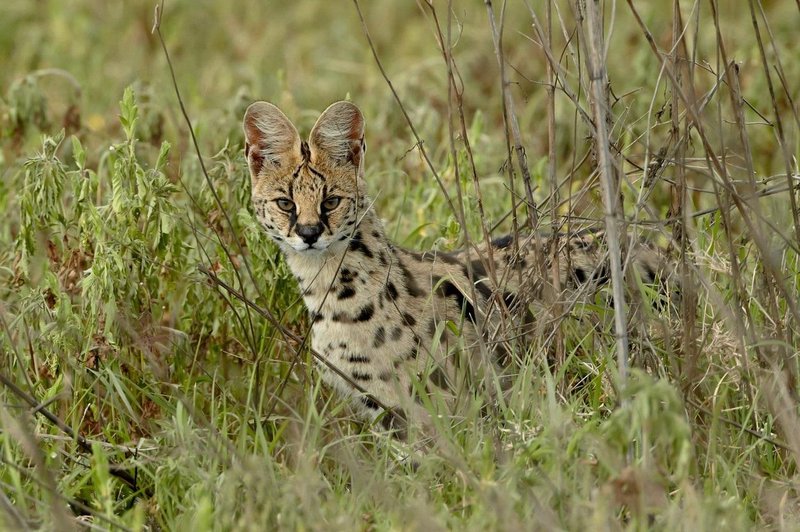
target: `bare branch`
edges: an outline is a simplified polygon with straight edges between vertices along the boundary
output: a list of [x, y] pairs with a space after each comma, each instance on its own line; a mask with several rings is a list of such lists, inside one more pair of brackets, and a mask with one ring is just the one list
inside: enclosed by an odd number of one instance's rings
[[604, 46], [599, 0], [586, 0], [586, 10], [589, 33], [587, 41], [588, 53], [585, 57], [587, 69], [589, 73], [595, 128], [595, 138], [603, 197], [606, 230], [609, 253], [612, 294], [614, 305], [614, 319], [617, 350], [617, 361], [621, 389], [625, 387], [628, 369], [628, 340], [626, 307], [624, 289], [624, 275], [619, 233], [622, 216], [622, 207], [619, 192], [619, 182], [610, 151], [607, 127], [608, 115], [607, 74], [605, 66]]

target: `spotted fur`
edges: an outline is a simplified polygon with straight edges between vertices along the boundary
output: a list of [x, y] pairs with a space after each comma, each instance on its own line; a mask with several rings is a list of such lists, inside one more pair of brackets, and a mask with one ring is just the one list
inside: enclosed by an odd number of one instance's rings
[[[396, 247], [388, 238], [367, 194], [363, 168], [365, 149], [363, 116], [355, 104], [337, 101], [321, 114], [305, 142], [289, 120], [275, 105], [258, 101], [249, 107], [244, 118], [247, 158], [252, 180], [252, 200], [255, 214], [269, 236], [277, 242], [298, 282], [312, 319], [312, 347], [349, 377], [345, 379], [321, 364], [324, 380], [352, 400], [357, 412], [372, 420], [382, 413], [381, 404], [424, 424], [428, 410], [418, 405], [423, 395], [439, 398], [451, 414], [467, 383], [479, 382], [488, 371], [500, 371], [510, 358], [500, 343], [494, 341], [510, 316], [520, 316], [511, 324], [529, 334], [535, 330], [535, 317], [528, 312], [533, 302], [524, 295], [544, 299], [552, 288], [548, 277], [533, 272], [551, 272], [550, 264], [534, 264], [532, 237], [505, 237], [457, 253], [415, 252]], [[538, 239], [545, 250], [558, 245], [561, 284], [568, 288], [603, 282], [608, 276], [601, 234], [587, 233], [553, 239]], [[651, 281], [660, 273], [657, 255], [643, 248], [633, 250], [635, 262]], [[357, 392], [353, 382], [369, 394]]]

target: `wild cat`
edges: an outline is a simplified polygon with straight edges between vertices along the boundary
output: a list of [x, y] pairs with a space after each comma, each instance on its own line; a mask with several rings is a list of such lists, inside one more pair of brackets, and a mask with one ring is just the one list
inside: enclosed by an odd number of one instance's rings
[[[359, 109], [347, 100], [331, 104], [319, 117], [305, 142], [286, 115], [269, 102], [255, 102], [247, 109], [243, 123], [246, 140], [245, 152], [252, 181], [252, 204], [257, 218], [269, 236], [279, 245], [298, 283], [312, 322], [312, 348], [327, 361], [319, 366], [326, 382], [351, 400], [357, 412], [368, 421], [380, 417], [388, 429], [402, 419], [423, 427], [430, 421], [431, 402], [421, 406], [430, 397], [451, 416], [464, 392], [476, 384], [493, 389], [485, 380], [501, 374], [515, 355], [508, 342], [498, 341], [501, 330], [509, 326], [529, 333], [536, 328], [527, 296], [539, 297], [551, 287], [550, 266], [534, 268], [531, 236], [506, 236], [457, 253], [417, 252], [400, 248], [390, 241], [367, 193], [364, 176], [365, 120]], [[560, 238], [560, 284], [567, 289], [590, 283], [602, 283], [608, 275], [601, 235], [588, 232]], [[646, 247], [630, 251], [643, 278], [653, 282], [661, 273], [660, 258]], [[550, 241], [539, 238], [538, 243], [546, 249]]]

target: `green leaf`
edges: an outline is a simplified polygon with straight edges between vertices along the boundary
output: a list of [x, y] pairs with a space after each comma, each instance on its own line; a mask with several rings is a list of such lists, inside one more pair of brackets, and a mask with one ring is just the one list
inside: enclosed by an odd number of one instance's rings
[[171, 144], [166, 141], [162, 142], [156, 164], [156, 170], [161, 171], [164, 167], [168, 161], [169, 153], [171, 149]]
[[132, 86], [127, 86], [124, 92], [123, 98], [120, 102], [120, 108], [121, 112], [119, 118], [125, 132], [128, 141], [132, 141], [134, 137], [135, 129], [138, 116], [138, 108], [136, 104], [134, 92]]
[[160, 212], [160, 218], [161, 234], [168, 234], [172, 230], [173, 226], [173, 220], [171, 214], [164, 212]]
[[71, 138], [73, 152], [73, 156], [79, 170], [83, 170], [85, 166], [86, 157], [86, 153], [80, 141], [74, 134]]

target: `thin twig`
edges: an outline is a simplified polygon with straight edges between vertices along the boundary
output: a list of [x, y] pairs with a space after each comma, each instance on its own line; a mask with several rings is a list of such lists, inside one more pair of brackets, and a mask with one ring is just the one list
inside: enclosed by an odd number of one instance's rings
[[[675, 162], [676, 183], [671, 187], [673, 198], [670, 208], [670, 214], [677, 220], [673, 228], [672, 235], [679, 247], [679, 265], [682, 317], [683, 322], [681, 340], [682, 352], [687, 361], [685, 373], [686, 377], [684, 389], [688, 390], [692, 388], [694, 371], [697, 366], [699, 354], [695, 333], [697, 314], [696, 310], [697, 294], [690, 271], [690, 263], [692, 259], [689, 253], [688, 233], [690, 222], [688, 199], [688, 190], [685, 159], [689, 125], [688, 120], [684, 118], [684, 130], [681, 134], [681, 123], [680, 102], [676, 89], [671, 92], [671, 137], [678, 140], [675, 144], [673, 158]], [[673, 0], [672, 43], [672, 65], [675, 69], [680, 61], [685, 61], [688, 54], [686, 47], [685, 31], [679, 0]], [[676, 75], [678, 83], [687, 83], [693, 86], [691, 71], [687, 69], [688, 79], [684, 80]]]
[[[551, 275], [553, 287], [556, 294], [561, 293], [560, 263], [559, 240], [558, 235], [561, 230], [561, 223], [558, 217], [558, 209], [560, 201], [560, 189], [557, 173], [556, 119], [555, 112], [555, 89], [557, 81], [557, 75], [551, 63], [547, 61], [546, 70], [546, 101], [548, 140], [548, 160], [547, 171], [551, 189], [551, 224], [552, 228], [551, 257]], [[559, 367], [564, 364], [566, 357], [566, 351], [565, 340], [561, 320], [556, 324], [555, 339], [555, 354], [557, 363]], [[546, 47], [552, 50], [552, 0], [548, 0], [545, 8], [546, 38]], [[554, 304], [553, 313], [559, 316], [562, 312], [562, 305], [559, 297]], [[570, 256], [570, 247], [565, 245], [566, 255], [565, 259], [569, 266]]]
[[596, 135], [595, 137], [602, 188], [605, 217], [606, 237], [609, 253], [612, 294], [614, 305], [614, 318], [618, 368], [621, 390], [625, 387], [628, 368], [628, 340], [626, 307], [624, 289], [624, 273], [622, 267], [622, 253], [620, 245], [619, 228], [622, 209], [619, 194], [619, 184], [609, 148], [609, 139], [606, 125], [608, 118], [607, 95], [606, 91], [608, 83], [603, 52], [604, 48], [601, 17], [597, 0], [587, 0], [586, 5], [589, 32], [587, 45], [588, 49], [585, 59], [590, 81]]

